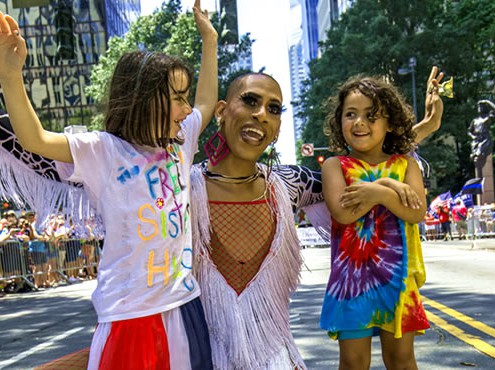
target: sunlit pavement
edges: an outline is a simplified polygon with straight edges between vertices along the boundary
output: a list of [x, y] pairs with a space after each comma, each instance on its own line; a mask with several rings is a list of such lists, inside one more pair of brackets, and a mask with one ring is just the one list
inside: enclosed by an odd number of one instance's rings
[[[0, 300], [0, 304], [5, 311], [13, 314], [1, 315], [5, 325], [9, 316], [14, 315], [15, 327], [9, 328], [2, 324], [3, 332], [12, 340], [11, 334], [15, 337], [25, 330], [32, 330], [42, 332], [42, 327], [56, 325], [63, 330], [70, 330], [77, 326], [85, 329], [51, 347], [43, 349], [41, 357], [36, 357], [37, 363], [42, 363], [89, 345], [96, 320], [96, 316], [90, 302], [90, 296], [96, 285], [96, 280], [69, 285], [61, 285], [57, 287], [36, 292], [17, 294], [9, 294]], [[297, 291], [292, 298], [290, 316], [291, 327], [298, 347], [309, 369], [338, 369], [338, 343], [328, 338], [323, 330], [319, 329], [319, 317], [324, 293], [329, 274], [330, 248], [311, 247], [302, 250], [305, 262], [301, 274], [301, 282]], [[425, 335], [416, 338], [415, 345], [419, 368], [431, 370], [446, 370], [450, 368], [441, 365], [441, 358], [460, 357], [459, 352], [452, 352], [450, 348], [444, 349], [437, 344], [443, 335], [434, 328], [427, 331]], [[423, 242], [423, 249], [448, 247], [468, 250], [479, 249], [492, 249], [495, 254], [495, 239], [488, 239]], [[378, 340], [373, 340], [372, 370], [383, 369]], [[16, 355], [30, 348], [15, 348], [15, 338], [12, 343], [14, 347], [7, 357]], [[7, 368], [25, 370], [29, 367], [17, 367], [22, 361]], [[460, 349], [458, 345], [455, 351], [473, 351], [466, 346]], [[5, 356], [10, 345], [4, 342], [3, 352]], [[69, 308], [66, 312], [59, 307]]]
[[[329, 339], [324, 331], [320, 329], [319, 322], [322, 302], [330, 271], [330, 248], [311, 247], [302, 250], [305, 261], [301, 275], [301, 282], [297, 291], [294, 295], [291, 302], [291, 328], [298, 347], [309, 370], [338, 369], [338, 342]], [[432, 328], [426, 331], [425, 335], [415, 337], [415, 351], [419, 369], [438, 370], [447, 370], [453, 367], [442, 365], [442, 358], [462, 358], [464, 352], [469, 353], [473, 350], [468, 346], [456, 347], [439, 345], [440, 341], [444, 340], [444, 334], [432, 325]], [[422, 242], [423, 250], [430, 248], [440, 248], [444, 247], [469, 250], [474, 249], [492, 249], [495, 254], [495, 239], [491, 238], [484, 239], [442, 241]], [[375, 337], [373, 341], [372, 366], [373, 370], [383, 369], [379, 339]]]

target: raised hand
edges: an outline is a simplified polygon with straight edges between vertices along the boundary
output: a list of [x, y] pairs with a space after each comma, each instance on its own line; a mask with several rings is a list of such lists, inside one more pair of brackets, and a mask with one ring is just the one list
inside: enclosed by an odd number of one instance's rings
[[441, 119], [443, 112], [443, 102], [439, 94], [438, 87], [441, 81], [444, 76], [443, 72], [438, 73], [438, 68], [434, 66], [431, 71], [427, 84], [427, 88], [425, 102], [425, 119], [431, 126], [432, 132], [438, 130], [441, 124]]
[[427, 137], [439, 129], [441, 125], [441, 120], [443, 113], [443, 102], [439, 94], [439, 85], [444, 76], [443, 72], [439, 72], [437, 67], [433, 66], [428, 79], [425, 100], [425, 115], [422, 121], [415, 125], [414, 129], [417, 135], [416, 142], [419, 143]]
[[201, 10], [201, 0], [195, 0], [195, 3], [193, 7], [193, 11], [195, 22], [203, 40], [209, 35], [217, 37], [217, 32], [211, 23], [209, 19], [208, 12], [207, 10]]
[[10, 78], [18, 78], [21, 72], [26, 59], [27, 51], [25, 41], [20, 35], [19, 27], [16, 21], [11, 17], [0, 12], [0, 80], [4, 81]]
[[201, 10], [200, 0], [195, 0], [193, 11], [196, 25], [201, 35], [202, 42], [201, 65], [198, 79], [194, 107], [198, 109], [202, 115], [202, 123], [201, 132], [207, 126], [211, 119], [218, 97], [218, 67], [217, 44], [218, 34], [208, 18], [208, 12]]

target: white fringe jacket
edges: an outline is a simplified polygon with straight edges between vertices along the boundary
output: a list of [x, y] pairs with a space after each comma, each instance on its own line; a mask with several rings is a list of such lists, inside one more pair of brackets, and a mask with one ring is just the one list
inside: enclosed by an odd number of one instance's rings
[[[294, 342], [289, 326], [289, 298], [298, 286], [301, 263], [300, 246], [294, 226], [293, 211], [322, 201], [321, 174], [299, 166], [275, 166], [269, 176], [277, 201], [277, 228], [270, 251], [253, 281], [239, 296], [227, 286], [226, 281], [216, 269], [209, 256], [210, 227], [207, 197], [204, 179], [199, 167], [195, 166], [191, 174], [192, 193], [191, 198], [193, 237], [195, 252], [195, 272], [201, 285], [203, 302], [212, 342], [214, 364], [217, 369], [306, 369]], [[12, 131], [7, 115], [0, 115], [0, 170], [2, 177], [0, 184], [0, 195], [16, 195], [13, 200], [20, 206], [26, 204], [37, 211], [39, 220], [46, 220], [50, 214], [60, 209], [71, 215], [75, 223], [83, 227], [83, 220], [95, 216], [95, 211], [90, 205], [84, 190], [80, 185], [63, 181], [59, 177], [53, 161], [24, 151]]]
[[276, 231], [270, 251], [255, 277], [239, 296], [227, 283], [214, 264], [209, 255], [210, 231], [209, 209], [204, 176], [199, 166], [195, 166], [191, 174], [193, 239], [195, 255], [194, 269], [201, 288], [201, 296], [210, 333], [214, 367], [221, 370], [242, 369], [307, 369], [295, 345], [289, 322], [289, 304], [290, 296], [297, 288], [302, 260], [300, 253], [300, 245], [294, 225], [293, 206], [301, 207], [321, 200], [321, 183], [318, 175], [298, 166], [281, 166], [274, 168], [269, 179], [277, 201], [277, 220]]

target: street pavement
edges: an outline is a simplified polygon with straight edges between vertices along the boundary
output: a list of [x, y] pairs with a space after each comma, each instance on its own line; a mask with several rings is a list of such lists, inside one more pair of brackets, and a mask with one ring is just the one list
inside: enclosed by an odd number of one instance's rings
[[[326, 286], [330, 272], [330, 247], [312, 247], [301, 250], [306, 264], [302, 268], [300, 285], [291, 302], [291, 327], [296, 343], [309, 370], [338, 369], [338, 342], [328, 338], [323, 330], [319, 326], [320, 313]], [[461, 351], [457, 345], [441, 346], [437, 344], [445, 340], [443, 333], [432, 325], [431, 329], [427, 330], [424, 335], [415, 338], [415, 350], [419, 369], [438, 370], [447, 370], [453, 368], [446, 365], [442, 358], [460, 358], [472, 356], [472, 349], [465, 345]], [[423, 242], [423, 249], [430, 247], [440, 248], [444, 245], [450, 249], [459, 249], [470, 250], [474, 249], [495, 251], [495, 239], [487, 239], [439, 241]], [[384, 368], [381, 358], [381, 352], [379, 338], [374, 338], [372, 342], [372, 360], [371, 369], [376, 370]], [[454, 340], [450, 338], [446, 340]]]
[[495, 238], [480, 238], [479, 239], [469, 240], [457, 240], [457, 239], [445, 241], [441, 240], [437, 241], [430, 241], [422, 242], [423, 248], [427, 247], [428, 245], [432, 245], [439, 246], [444, 245], [450, 248], [456, 249], [473, 250], [471, 249], [484, 250], [495, 250]]
[[[44, 291], [20, 294], [12, 294], [0, 299], [1, 306], [8, 312], [14, 312], [18, 315], [25, 311], [25, 304], [29, 304], [31, 308], [38, 307], [36, 317], [28, 315], [25, 323], [35, 334], [40, 327], [55, 325], [68, 333], [76, 327], [81, 330], [59, 342], [54, 341], [52, 346], [42, 342], [43, 348], [36, 358], [40, 364], [89, 345], [96, 318], [89, 299], [95, 285], [95, 280], [71, 285], [62, 286]], [[322, 302], [330, 270], [330, 249], [324, 246], [306, 248], [302, 250], [304, 261], [299, 288], [292, 298], [290, 309], [290, 325], [297, 344], [309, 370], [338, 369], [338, 342], [329, 339], [324, 331], [319, 328], [319, 319]], [[437, 346], [440, 340], [454, 340], [447, 337], [433, 326], [425, 335], [417, 337], [415, 345], [419, 368], [431, 370], [445, 370], [453, 368], [442, 365], [442, 358], [457, 357], [472, 358], [474, 350], [468, 346], [461, 347], [455, 343], [448, 346]], [[478, 239], [473, 241], [463, 240], [424, 242], [423, 249], [430, 247], [441, 248], [442, 246], [467, 250], [480, 249], [492, 249], [495, 253], [495, 239]], [[379, 342], [377, 338], [373, 340], [372, 355], [372, 370], [383, 369]], [[11, 358], [32, 349], [26, 348], [9, 349], [11, 345], [7, 344], [0, 349]], [[7, 370], [28, 369], [21, 360], [6, 367]], [[3, 327], [4, 334], [20, 336], [21, 332]], [[56, 307], [72, 307], [72, 313], [58, 312]], [[0, 365], [8, 358], [0, 355]]]

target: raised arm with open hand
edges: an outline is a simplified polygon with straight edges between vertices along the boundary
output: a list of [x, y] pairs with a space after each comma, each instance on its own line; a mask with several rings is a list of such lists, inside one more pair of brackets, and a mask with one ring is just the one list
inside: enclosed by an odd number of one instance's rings
[[444, 108], [442, 99], [440, 96], [438, 87], [445, 74], [438, 71], [438, 67], [433, 66], [430, 73], [427, 83], [427, 87], [425, 101], [425, 114], [423, 120], [414, 126], [414, 129], [416, 133], [416, 143], [420, 143], [427, 137], [439, 129], [441, 125], [441, 120]]
[[201, 111], [202, 115], [202, 131], [211, 120], [218, 97], [218, 71], [217, 42], [218, 36], [217, 32], [211, 23], [209, 19], [207, 10], [201, 10], [200, 0], [196, 0], [193, 9], [195, 22], [202, 39], [202, 56], [195, 99], [195, 107]]
[[22, 75], [22, 68], [25, 62], [27, 51], [25, 41], [20, 34], [19, 26], [13, 18], [0, 12], [0, 66], [0, 81], [4, 94], [7, 109], [13, 129], [22, 146], [29, 151], [51, 159], [72, 163], [73, 160], [67, 140], [63, 134], [55, 133], [44, 130], [27, 96]]
[[22, 79], [22, 68], [25, 62], [27, 51], [24, 39], [20, 36], [17, 22], [11, 17], [0, 12], [0, 63], [2, 67], [0, 70], [0, 80], [5, 81], [9, 79]]

